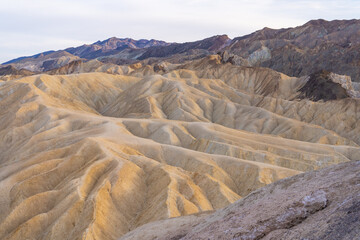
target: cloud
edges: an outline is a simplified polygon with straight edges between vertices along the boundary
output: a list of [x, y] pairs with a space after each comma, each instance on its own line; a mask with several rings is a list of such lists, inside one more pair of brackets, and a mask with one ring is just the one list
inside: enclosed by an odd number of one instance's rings
[[115, 36], [121, 37], [144, 38], [152, 38], [170, 41], [192, 41], [218, 34], [227, 34], [231, 37], [240, 36], [262, 28], [266, 26], [274, 28], [291, 27], [303, 24], [308, 20], [322, 18], [329, 20], [336, 19], [348, 19], [357, 17], [360, 9], [360, 2], [347, 0], [339, 1], [331, 0], [327, 1], [321, 0], [296, 0], [292, 1], [278, 0], [225, 0], [221, 1], [209, 0], [104, 0], [31, 0], [0, 0], [0, 21], [2, 25], [0, 29], [1, 38], [0, 43], [0, 62], [11, 59], [17, 54], [21, 56], [51, 49], [64, 48], [72, 44], [89, 43]]

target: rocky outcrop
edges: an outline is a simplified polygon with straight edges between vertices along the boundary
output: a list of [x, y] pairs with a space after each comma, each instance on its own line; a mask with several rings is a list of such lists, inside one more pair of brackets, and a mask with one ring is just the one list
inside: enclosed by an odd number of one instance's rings
[[299, 98], [302, 99], [306, 98], [315, 101], [323, 101], [336, 100], [348, 98], [360, 98], [360, 92], [354, 89], [351, 80], [349, 76], [340, 75], [328, 72], [323, 70], [312, 74], [308, 77], [304, 86], [299, 89]]
[[73, 61], [81, 59], [77, 56], [75, 56], [65, 51], [51, 51], [47, 52], [28, 57], [24, 57], [17, 60], [16, 59], [4, 64], [5, 65], [9, 64], [17, 69], [24, 69], [35, 72], [40, 72], [47, 71], [54, 68], [58, 68], [67, 64]]
[[359, 77], [360, 73], [359, 63], [360, 55], [359, 49], [360, 43], [360, 20], [341, 20], [327, 21], [319, 19], [310, 21], [304, 25], [293, 28], [281, 29], [275, 29], [265, 28], [248, 35], [233, 39], [231, 45], [226, 48], [228, 52], [249, 60], [250, 66], [257, 66], [268, 67], [291, 76], [305, 76], [324, 69], [331, 72], [350, 76], [356, 82], [360, 81]]
[[228, 51], [224, 50], [226, 51], [218, 52], [218, 54], [221, 58], [221, 62], [225, 64], [226, 63], [230, 63], [234, 65], [243, 66], [248, 66], [251, 64], [246, 60], [237, 55], [231, 54]]
[[35, 74], [34, 72], [29, 71], [25, 69], [21, 69], [19, 70], [12, 66], [11, 65], [3, 67], [2, 68], [0, 64], [0, 81], [7, 81], [18, 78]]
[[299, 90], [301, 93], [300, 98], [307, 98], [313, 101], [317, 101], [321, 100], [325, 101], [342, 99], [350, 97], [348, 93], [347, 89], [343, 88], [341, 83], [333, 80], [333, 74], [331, 78], [329, 71], [322, 71], [310, 75], [308, 80], [306, 84]]
[[191, 239], [230, 239], [235, 240], [246, 239], [250, 240], [261, 239], [302, 239], [335, 240], [339, 239], [350, 240], [360, 238], [359, 218], [360, 214], [360, 161], [349, 163], [341, 164], [318, 171], [302, 174], [276, 182], [252, 193], [247, 197], [225, 208], [211, 214], [183, 217], [156, 222], [145, 225], [123, 236], [120, 240], [151, 239], [157, 239], [161, 240], [170, 239], [186, 240]]
[[355, 89], [354, 86], [353, 82], [351, 81], [351, 77], [343, 75], [335, 74], [336, 73], [331, 73], [330, 72], [329, 77], [333, 82], [338, 83], [344, 88], [349, 96], [353, 98], [360, 98], [360, 94], [359, 89]]
[[19, 70], [14, 67], [10, 65], [9, 66], [3, 67], [0, 68], [0, 76], [11, 75], [25, 76], [29, 76], [35, 74], [35, 73], [25, 69], [21, 69]]

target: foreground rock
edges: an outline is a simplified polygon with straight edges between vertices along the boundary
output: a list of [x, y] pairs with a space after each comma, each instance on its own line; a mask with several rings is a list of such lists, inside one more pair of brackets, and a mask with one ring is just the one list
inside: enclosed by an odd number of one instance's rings
[[341, 164], [318, 171], [302, 174], [276, 182], [252, 193], [247, 197], [225, 208], [211, 214], [195, 215], [166, 220], [145, 225], [123, 236], [120, 240], [163, 239], [179, 239], [183, 240], [198, 239], [268, 239], [322, 239], [331, 240], [346, 239], [351, 240], [360, 238], [360, 161]]

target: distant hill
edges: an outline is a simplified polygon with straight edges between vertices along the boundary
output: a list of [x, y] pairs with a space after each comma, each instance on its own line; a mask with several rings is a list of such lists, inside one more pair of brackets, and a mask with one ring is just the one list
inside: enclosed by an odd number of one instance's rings
[[353, 81], [360, 82], [360, 20], [340, 20], [328, 21], [320, 19], [310, 21], [303, 25], [294, 28], [276, 29], [264, 28], [248, 35], [231, 39], [226, 35], [220, 35], [193, 42], [181, 43], [169, 43], [157, 40], [136, 40], [129, 38], [119, 38], [113, 37], [103, 41], [98, 41], [92, 44], [55, 51], [50, 51], [28, 57], [23, 57], [8, 61], [4, 65], [10, 64], [19, 69], [23, 68], [32, 71], [47, 71], [56, 69], [76, 60], [86, 61], [96, 59], [104, 63], [123, 64], [131, 64], [140, 61], [144, 61], [148, 64], [164, 61], [175, 63], [182, 63], [187, 61], [201, 58], [218, 52], [225, 57], [224, 62], [230, 62], [236, 65], [268, 67], [291, 76], [297, 77], [311, 74], [322, 70], [351, 76]]
[[5, 67], [0, 68], [0, 76], [9, 75], [21, 75], [28, 76], [34, 74], [34, 73], [28, 70], [23, 69], [19, 70], [14, 67], [10, 65]]
[[103, 41], [98, 41], [89, 45], [83, 45], [78, 47], [68, 48], [64, 50], [54, 51], [49, 51], [31, 56], [27, 57], [21, 57], [7, 62], [2, 65], [10, 64], [19, 69], [25, 69], [33, 71], [47, 71], [61, 67], [75, 60], [88, 60], [116, 54], [123, 51], [125, 49], [134, 49], [139, 50], [155, 46], [167, 46], [170, 44], [163, 41], [142, 39], [137, 41], [129, 38], [122, 39], [113, 37]]

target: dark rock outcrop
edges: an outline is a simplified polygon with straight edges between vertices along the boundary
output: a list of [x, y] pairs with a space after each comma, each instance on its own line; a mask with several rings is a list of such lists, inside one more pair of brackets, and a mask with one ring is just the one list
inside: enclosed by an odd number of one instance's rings
[[346, 90], [340, 84], [333, 81], [330, 77], [330, 72], [323, 70], [310, 75], [309, 79], [305, 85], [299, 90], [301, 93], [299, 97], [302, 99], [307, 98], [313, 101], [317, 101], [324, 100], [322, 101], [337, 100], [342, 99], [350, 97]]
[[21, 69], [19, 70], [14, 67], [10, 65], [8, 66], [7, 66], [0, 68], [0, 76], [9, 75], [20, 75], [27, 76], [32, 75], [35, 73], [24, 69]]
[[[339, 74], [351, 76], [352, 80], [356, 82], [360, 81], [360, 20], [340, 20], [328, 21], [320, 19], [310, 21], [304, 25], [293, 28], [281, 29], [275, 29], [265, 28], [248, 35], [233, 39], [232, 43], [226, 50], [245, 59], [251, 59], [256, 61], [250, 62], [251, 66], [257, 66], [268, 67], [291, 76], [304, 76], [323, 69]], [[267, 58], [254, 59], [252, 55], [257, 55], [266, 54], [267, 50]]]

